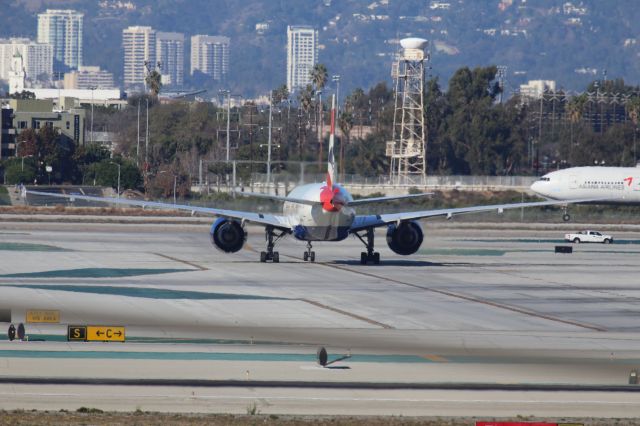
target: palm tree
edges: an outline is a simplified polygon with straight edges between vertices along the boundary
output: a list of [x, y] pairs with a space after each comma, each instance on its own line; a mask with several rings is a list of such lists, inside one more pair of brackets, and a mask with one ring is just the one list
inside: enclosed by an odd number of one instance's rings
[[161, 74], [157, 70], [153, 70], [147, 74], [146, 79], [145, 77], [145, 82], [147, 86], [155, 98], [157, 97], [162, 87]]
[[[315, 119], [316, 135], [319, 146], [318, 155], [318, 166], [321, 165], [323, 152], [323, 130], [322, 132], [323, 116], [322, 111], [323, 107], [321, 103], [321, 96], [320, 93], [316, 100], [316, 117]], [[320, 92], [323, 90], [328, 78], [328, 70], [324, 64], [315, 64], [313, 68], [310, 72], [310, 76], [316, 93]], [[320, 121], [320, 131], [318, 136], [318, 121]]]
[[567, 110], [569, 118], [570, 124], [571, 135], [570, 144], [570, 164], [572, 161], [572, 156], [574, 141], [574, 125], [578, 123], [582, 120], [585, 105], [587, 101], [586, 95], [582, 94], [582, 95], [574, 97], [570, 101], [567, 106]]
[[328, 76], [328, 70], [324, 64], [316, 64], [310, 72], [310, 76], [314, 86], [316, 90], [322, 90], [327, 82]]
[[[313, 95], [313, 88], [309, 83], [305, 88], [298, 93], [298, 99], [300, 107], [307, 117], [307, 124], [309, 120], [309, 113], [311, 108]], [[299, 158], [302, 162], [302, 154], [305, 143], [307, 126], [304, 126], [304, 131], [299, 139]]]
[[274, 105], [278, 105], [283, 102], [289, 98], [289, 91], [285, 83], [277, 88], [273, 90], [272, 91], [272, 102]]

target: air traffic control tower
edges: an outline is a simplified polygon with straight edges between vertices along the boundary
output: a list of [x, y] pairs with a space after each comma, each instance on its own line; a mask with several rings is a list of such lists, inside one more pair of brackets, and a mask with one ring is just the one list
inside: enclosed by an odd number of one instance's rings
[[428, 44], [427, 40], [420, 38], [405, 38], [400, 41], [401, 49], [392, 67], [392, 75], [395, 85], [395, 97], [394, 120], [392, 140], [386, 143], [386, 155], [391, 157], [391, 164], [390, 177], [392, 183], [400, 185], [426, 185], [426, 136], [424, 106], [424, 80], [425, 62], [429, 62], [429, 55], [425, 51]]

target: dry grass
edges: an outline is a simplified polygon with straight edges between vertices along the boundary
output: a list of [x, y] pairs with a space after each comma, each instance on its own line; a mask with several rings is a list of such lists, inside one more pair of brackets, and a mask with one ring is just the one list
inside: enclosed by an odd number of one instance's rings
[[[16, 410], [12, 411], [0, 411], [0, 426], [11, 425], [41, 425], [62, 424], [71, 426], [80, 425], [159, 425], [198, 425], [202, 424], [213, 425], [283, 425], [292, 426], [296, 425], [343, 426], [406, 426], [420, 425], [427, 426], [465, 426], [474, 425], [477, 420], [494, 421], [494, 418], [458, 418], [377, 416], [287, 416], [273, 415], [183, 414], [159, 413], [137, 411], [132, 413], [101, 412], [94, 409], [82, 409], [75, 412], [62, 411], [58, 412]], [[498, 419], [502, 421], [527, 422], [560, 422], [584, 424], [586, 426], [633, 426], [640, 425], [640, 419], [540, 419], [519, 416], [512, 419]]]

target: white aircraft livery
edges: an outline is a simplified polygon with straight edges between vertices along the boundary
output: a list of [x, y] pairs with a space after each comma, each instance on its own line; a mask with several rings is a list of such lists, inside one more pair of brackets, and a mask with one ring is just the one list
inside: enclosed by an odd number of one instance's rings
[[[361, 264], [373, 263], [380, 264], [380, 254], [374, 251], [374, 229], [380, 227], [386, 227], [386, 241], [389, 248], [398, 255], [411, 255], [418, 251], [424, 239], [424, 235], [418, 220], [433, 217], [452, 218], [454, 215], [495, 210], [499, 213], [506, 209], [566, 204], [568, 202], [551, 200], [535, 202], [489, 205], [369, 215], [357, 215], [354, 209], [358, 205], [432, 195], [427, 193], [385, 197], [378, 197], [354, 200], [347, 190], [336, 182], [334, 154], [335, 122], [335, 96], [332, 102], [327, 174], [325, 182], [298, 186], [285, 196], [241, 192], [237, 194], [266, 198], [284, 202], [282, 215], [232, 210], [158, 202], [108, 197], [97, 197], [78, 194], [50, 193], [23, 188], [23, 196], [30, 194], [109, 203], [113, 204], [181, 210], [218, 216], [210, 229], [211, 242], [219, 249], [230, 254], [242, 249], [247, 239], [246, 224], [251, 223], [264, 226], [266, 237], [266, 250], [260, 253], [260, 262], [279, 262], [279, 253], [273, 250], [277, 241], [284, 236], [291, 235], [298, 240], [307, 242], [307, 249], [303, 254], [303, 260], [315, 262], [315, 253], [312, 249], [312, 241], [342, 241], [352, 234], [364, 244], [366, 251], [361, 252]], [[577, 199], [570, 202], [587, 202], [591, 199]]]
[[[574, 167], [547, 173], [531, 185], [531, 190], [548, 199], [574, 202], [579, 199], [597, 199], [591, 203], [604, 204], [640, 204], [640, 167]], [[564, 220], [568, 222], [570, 218], [565, 209]]]

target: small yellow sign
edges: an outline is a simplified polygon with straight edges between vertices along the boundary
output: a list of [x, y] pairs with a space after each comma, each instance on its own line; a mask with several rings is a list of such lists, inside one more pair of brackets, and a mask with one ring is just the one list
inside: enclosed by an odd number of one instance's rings
[[60, 311], [56, 310], [27, 310], [26, 315], [26, 323], [60, 323]]
[[125, 342], [125, 327], [119, 326], [87, 326], [87, 341], [112, 341]]

